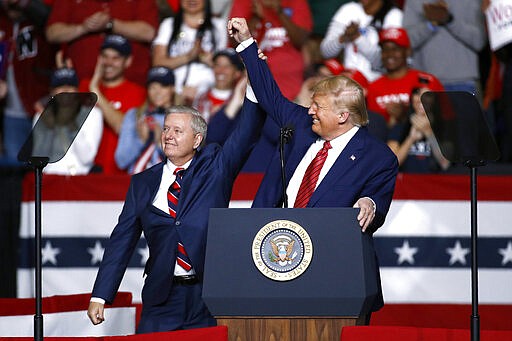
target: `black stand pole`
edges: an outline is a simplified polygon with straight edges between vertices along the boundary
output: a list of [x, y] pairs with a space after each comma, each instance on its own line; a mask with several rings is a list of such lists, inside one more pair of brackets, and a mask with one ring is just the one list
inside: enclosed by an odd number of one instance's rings
[[281, 170], [282, 192], [283, 204], [283, 208], [288, 208], [288, 200], [286, 192], [286, 179], [284, 159], [284, 146], [289, 140], [293, 134], [293, 128], [288, 127], [280, 128], [280, 158]]
[[487, 161], [498, 161], [500, 153], [493, 136], [484, 116], [479, 102], [474, 94], [464, 91], [449, 91], [445, 92], [425, 92], [420, 98], [426, 112], [442, 153], [451, 162], [461, 162], [470, 169], [471, 211], [471, 263], [472, 311], [470, 325], [472, 341], [480, 341], [480, 326], [478, 310], [478, 256], [477, 251], [478, 243], [477, 214], [477, 167], [486, 165]]
[[471, 330], [471, 341], [480, 341], [480, 319], [478, 311], [478, 269], [477, 246], [478, 233], [477, 226], [477, 167], [473, 165], [470, 165], [471, 179], [471, 267], [472, 301]]
[[35, 308], [36, 312], [34, 318], [34, 340], [39, 341], [43, 340], [43, 326], [42, 303], [42, 263], [41, 246], [42, 242], [41, 216], [41, 198], [42, 176], [42, 171], [49, 161], [49, 157], [31, 157], [29, 160], [29, 164], [34, 167], [35, 177], [35, 264], [35, 283], [36, 303]]
[[282, 185], [283, 208], [288, 208], [288, 200], [286, 192], [286, 177], [285, 173], [284, 156], [284, 138], [283, 129], [281, 129], [280, 140], [280, 157]]

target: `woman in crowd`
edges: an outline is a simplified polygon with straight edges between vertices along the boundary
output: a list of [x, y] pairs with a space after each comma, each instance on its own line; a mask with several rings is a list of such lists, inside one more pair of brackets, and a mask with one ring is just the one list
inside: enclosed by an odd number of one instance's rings
[[421, 95], [430, 90], [427, 88], [416, 88], [412, 91], [411, 98], [411, 103], [412, 111], [407, 122], [397, 123], [391, 130], [389, 134], [388, 145], [397, 156], [400, 167], [400, 171], [414, 173], [426, 173], [449, 169], [450, 163], [442, 154], [438, 142], [435, 137], [431, 126], [421, 100]]
[[145, 102], [142, 106], [133, 108], [127, 111], [122, 124], [119, 136], [119, 140], [115, 154], [115, 160], [119, 168], [127, 170], [129, 174], [135, 174], [140, 172], [163, 160], [164, 156], [160, 144], [160, 138], [166, 109], [173, 105], [174, 97], [174, 85], [175, 81], [173, 71], [166, 67], [160, 66], [151, 68], [148, 73], [147, 82], [147, 98]]
[[227, 45], [226, 20], [212, 17], [209, 0], [181, 0], [179, 10], [174, 17], [167, 18], [160, 24], [157, 36], [153, 42], [153, 66], [165, 66], [174, 70], [176, 79], [176, 86], [177, 102], [190, 105], [196, 96], [210, 88], [214, 83], [214, 75], [211, 67], [213, 54], [217, 51], [224, 49]]

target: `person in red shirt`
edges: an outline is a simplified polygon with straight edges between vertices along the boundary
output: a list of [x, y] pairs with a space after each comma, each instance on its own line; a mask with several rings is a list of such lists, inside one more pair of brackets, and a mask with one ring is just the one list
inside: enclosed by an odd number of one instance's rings
[[97, 104], [103, 113], [104, 125], [102, 139], [95, 161], [97, 167], [96, 171], [100, 171], [106, 174], [125, 174], [125, 172], [117, 167], [114, 156], [118, 141], [118, 135], [121, 127], [125, 112], [131, 108], [140, 106], [145, 101], [145, 88], [126, 79], [125, 72], [132, 62], [131, 49], [131, 45], [127, 39], [118, 35], [109, 35], [105, 39], [101, 46], [94, 74], [92, 79], [83, 81], [80, 85], [80, 91], [90, 91], [96, 93], [98, 97]]
[[129, 39], [132, 45], [134, 62], [132, 67], [125, 73], [128, 79], [144, 85], [151, 62], [150, 53], [150, 44], [154, 37], [158, 26], [158, 8], [155, 1], [111, 0], [54, 0], [46, 28], [46, 37], [50, 43], [62, 44], [65, 51], [65, 57], [72, 60], [79, 79], [90, 78], [94, 72], [96, 52], [107, 34], [119, 34]]
[[0, 165], [15, 166], [19, 165], [17, 158], [18, 153], [30, 132], [32, 126], [33, 106], [38, 99], [47, 93], [50, 82], [50, 76], [54, 65], [55, 47], [47, 43], [44, 36], [44, 30], [42, 26], [49, 9], [39, 2], [30, 3], [18, 1], [0, 1]]
[[[221, 109], [224, 105], [231, 101], [235, 87], [244, 75], [244, 67], [243, 63], [234, 49], [229, 48], [217, 52], [213, 57], [213, 68], [215, 79], [215, 84], [206, 92], [194, 100], [194, 105], [201, 113], [208, 123]], [[235, 106], [237, 109], [229, 115], [232, 120], [237, 114], [242, 105], [243, 96], [239, 104]]]
[[299, 92], [302, 84], [305, 65], [302, 53], [302, 47], [306, 42], [313, 25], [310, 9], [306, 0], [236, 0], [233, 4], [229, 18], [239, 17], [248, 18], [249, 23], [260, 48], [268, 58], [269, 66], [282, 92], [288, 99], [293, 100]]
[[410, 104], [410, 95], [414, 88], [419, 88], [426, 87], [434, 91], [443, 91], [444, 89], [440, 81], [434, 76], [428, 73], [408, 67], [407, 60], [411, 53], [411, 46], [406, 30], [399, 28], [389, 28], [381, 31], [379, 35], [379, 43], [381, 47], [381, 56], [383, 65], [386, 71], [384, 75], [368, 85], [367, 104], [368, 110], [381, 114], [386, 120], [390, 127], [406, 118], [406, 114]]

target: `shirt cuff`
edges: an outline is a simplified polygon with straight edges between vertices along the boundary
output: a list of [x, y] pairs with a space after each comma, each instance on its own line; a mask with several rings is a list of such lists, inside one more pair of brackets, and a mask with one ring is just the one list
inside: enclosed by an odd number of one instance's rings
[[241, 52], [251, 45], [254, 41], [255, 40], [251, 37], [246, 40], [242, 41], [236, 48], [235, 50], [239, 53]]
[[96, 297], [91, 297], [90, 302], [94, 302], [98, 303], [105, 304], [106, 301], [104, 299]]
[[246, 98], [249, 100], [254, 103], [258, 103], [258, 101], [254, 92], [250, 84], [247, 84], [246, 89]]

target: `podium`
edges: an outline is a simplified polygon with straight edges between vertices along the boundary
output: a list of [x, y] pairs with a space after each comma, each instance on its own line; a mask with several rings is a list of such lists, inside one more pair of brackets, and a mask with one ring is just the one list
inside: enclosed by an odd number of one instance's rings
[[357, 220], [358, 208], [312, 208], [300, 209], [252, 208], [248, 209], [211, 209], [207, 242], [203, 297], [212, 314], [217, 318], [218, 324], [228, 326], [229, 340], [339, 340], [341, 327], [362, 324], [380, 292], [380, 283], [372, 236], [362, 232]]

